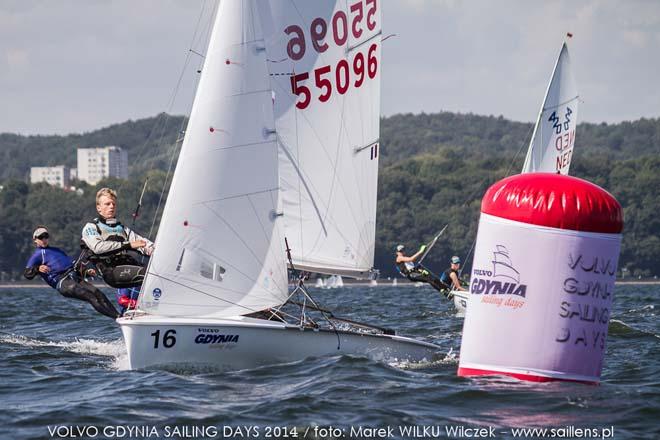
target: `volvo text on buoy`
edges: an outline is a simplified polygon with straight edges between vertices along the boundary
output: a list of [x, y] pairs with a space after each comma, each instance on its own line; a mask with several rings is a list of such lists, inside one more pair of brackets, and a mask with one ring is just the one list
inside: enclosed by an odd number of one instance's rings
[[574, 177], [544, 173], [529, 173], [506, 178], [491, 186], [483, 198], [470, 284], [470, 295], [464, 324], [458, 376], [505, 375], [532, 381], [566, 380], [599, 383], [604, 355], [623, 225], [622, 207], [611, 194], [591, 183]]

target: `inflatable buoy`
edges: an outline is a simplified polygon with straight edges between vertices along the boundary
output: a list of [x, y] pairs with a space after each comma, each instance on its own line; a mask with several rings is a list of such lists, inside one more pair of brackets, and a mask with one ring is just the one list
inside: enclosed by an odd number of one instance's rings
[[623, 225], [622, 207], [611, 194], [591, 183], [571, 176], [543, 173], [529, 173], [506, 178], [490, 187], [483, 198], [470, 284], [470, 295], [464, 324], [458, 376], [491, 375], [505, 375], [532, 381], [566, 380], [599, 383], [604, 355]]

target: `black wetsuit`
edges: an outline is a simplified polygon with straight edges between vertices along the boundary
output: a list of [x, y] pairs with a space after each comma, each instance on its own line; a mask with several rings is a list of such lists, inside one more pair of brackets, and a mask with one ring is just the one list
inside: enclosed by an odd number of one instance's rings
[[397, 263], [400, 272], [411, 281], [416, 282], [423, 282], [427, 283], [446, 296], [448, 293], [448, 286], [444, 283], [434, 274], [422, 265], [416, 265], [411, 269], [408, 268], [405, 263]]
[[[28, 261], [24, 273], [25, 278], [32, 279], [39, 274], [47, 283], [65, 297], [78, 299], [90, 303], [94, 308], [98, 312], [113, 319], [119, 318], [119, 313], [103, 293], [98, 289], [80, 277], [73, 269], [73, 261], [60, 249], [49, 246], [45, 248], [38, 248]], [[38, 269], [40, 265], [46, 265], [50, 269], [48, 273], [41, 273]]]
[[119, 312], [101, 291], [85, 280], [79, 279], [73, 273], [60, 281], [58, 291], [64, 296], [68, 298], [73, 298], [87, 302], [91, 304], [97, 312], [114, 319], [120, 316]]
[[[146, 268], [139, 263], [136, 258], [126, 254], [121, 255], [116, 255], [109, 258], [103, 258], [96, 260], [96, 267], [100, 270], [104, 281], [109, 285], [116, 288], [134, 288], [139, 287], [143, 283], [146, 272]], [[95, 261], [92, 256], [89, 261]]]

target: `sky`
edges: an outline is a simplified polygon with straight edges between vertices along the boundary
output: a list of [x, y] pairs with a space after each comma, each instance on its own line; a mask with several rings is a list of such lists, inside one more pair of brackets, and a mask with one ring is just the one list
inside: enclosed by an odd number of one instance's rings
[[[568, 31], [574, 35], [568, 42], [573, 70], [581, 98], [580, 121], [613, 123], [660, 116], [660, 1], [652, 0], [378, 0], [382, 9], [383, 35], [396, 34], [382, 43], [382, 115], [445, 111], [503, 116], [514, 121], [535, 121], [558, 53]], [[207, 24], [214, 0], [0, 0], [0, 132], [49, 135], [86, 132], [131, 119], [150, 117], [164, 111], [177, 114], [189, 114], [201, 58], [188, 50], [204, 51]]]

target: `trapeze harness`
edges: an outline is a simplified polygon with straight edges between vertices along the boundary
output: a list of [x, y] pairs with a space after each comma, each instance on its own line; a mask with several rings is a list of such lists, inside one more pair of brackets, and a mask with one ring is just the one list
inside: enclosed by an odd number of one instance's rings
[[414, 264], [413, 264], [409, 267], [408, 263], [404, 262], [395, 263], [397, 268], [401, 274], [407, 277], [409, 277], [411, 273], [414, 268]]
[[449, 290], [448, 286], [427, 269], [423, 266], [413, 264], [415, 263], [398, 262], [396, 266], [400, 273], [413, 282], [426, 282], [434, 288], [442, 293], [447, 297]]
[[94, 264], [101, 274], [105, 282], [109, 285], [116, 288], [128, 288], [141, 286], [146, 272], [144, 261], [145, 257], [141, 254], [131, 249], [128, 241], [129, 237], [125, 227], [119, 222], [110, 223], [96, 217], [92, 222], [96, 228], [96, 231], [103, 241], [126, 243], [125, 245], [118, 249], [101, 254], [94, 254], [88, 247], [84, 240], [81, 240], [81, 247], [85, 255], [81, 260], [86, 260]]

